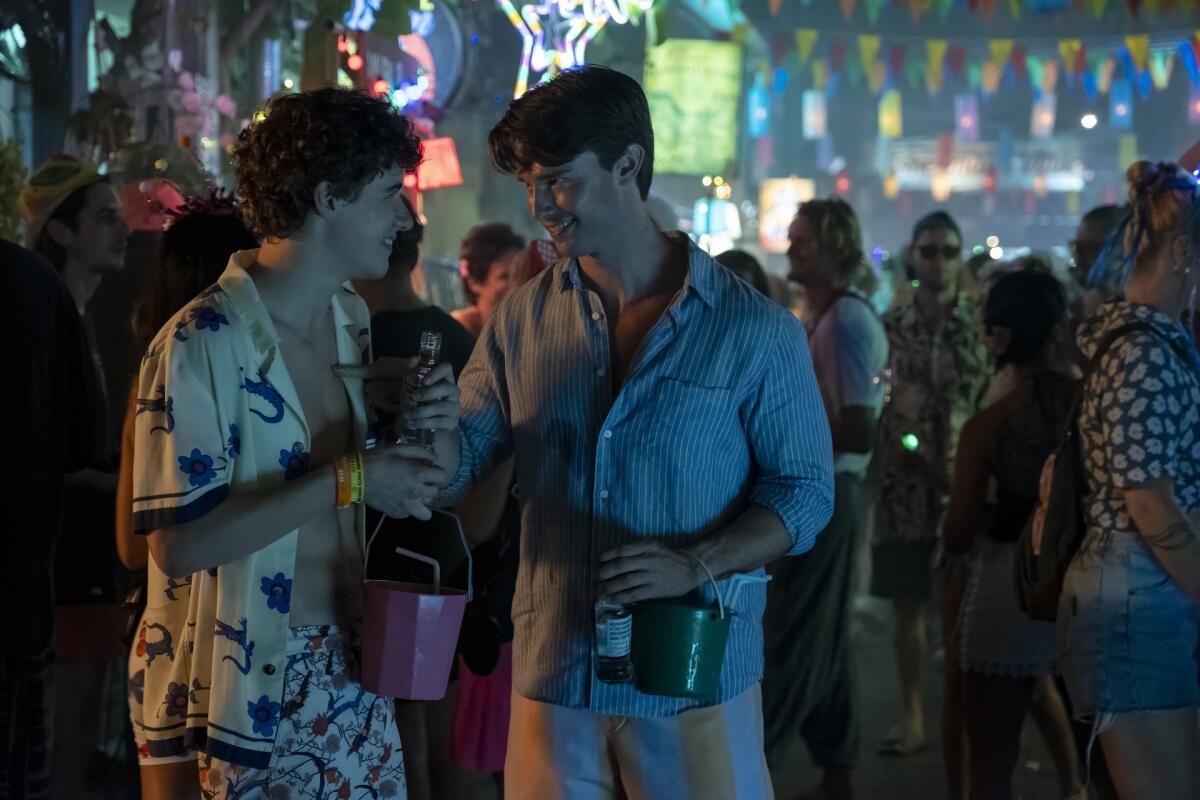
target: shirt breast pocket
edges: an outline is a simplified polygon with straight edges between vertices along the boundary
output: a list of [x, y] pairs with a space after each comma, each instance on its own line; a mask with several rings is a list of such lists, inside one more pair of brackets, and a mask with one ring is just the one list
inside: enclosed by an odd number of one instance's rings
[[730, 386], [713, 385], [677, 377], [661, 377], [656, 384], [652, 413], [648, 415], [649, 429], [644, 432], [644, 441], [651, 449], [670, 452], [678, 458], [684, 458], [693, 453], [702, 453], [728, 437], [731, 428], [736, 427], [736, 410], [732, 406]]

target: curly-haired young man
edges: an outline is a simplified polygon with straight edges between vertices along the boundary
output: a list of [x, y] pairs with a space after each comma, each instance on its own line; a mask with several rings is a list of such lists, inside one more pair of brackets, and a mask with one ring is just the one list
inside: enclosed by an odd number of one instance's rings
[[[425, 503], [456, 466], [457, 439], [446, 430], [438, 439], [454, 442], [454, 457], [435, 466], [424, 448], [389, 446], [366, 450], [364, 378], [402, 376], [402, 365], [380, 362], [364, 368], [370, 356], [369, 312], [348, 281], [386, 274], [393, 239], [413, 222], [401, 195], [404, 175], [417, 167], [422, 153], [408, 121], [382, 101], [338, 88], [275, 97], [239, 138], [234, 155], [243, 214], [263, 247], [234, 254], [217, 284], [199, 295], [163, 328], [150, 346], [139, 379], [134, 475], [134, 527], [149, 536], [150, 553], [166, 574], [177, 579], [148, 604], [167, 603], [190, 582], [188, 624], [180, 642], [166, 632], [142, 631], [148, 670], [132, 683], [147, 708], [160, 707], [161, 727], [145, 730], [152, 755], [180, 754], [185, 747], [201, 749], [200, 782], [206, 797], [312, 797], [370, 789], [374, 797], [404, 796], [404, 772], [391, 701], [366, 692], [356, 679], [355, 624], [360, 616], [365, 502], [393, 516], [429, 516]], [[445, 366], [410, 417], [419, 427], [454, 428], [458, 393]], [[393, 381], [379, 379], [366, 387], [377, 406], [399, 412]], [[159, 657], [174, 662], [170, 670], [148, 668]]]
[[515, 628], [511, 722], [505, 773], [505, 797], [517, 800], [549, 798], [686, 797], [696, 800], [760, 800], [772, 794], [763, 751], [761, 700], [763, 587], [760, 583], [739, 594], [718, 687], [710, 696], [681, 698], [646, 694], [634, 684], [602, 682], [597, 674], [594, 609], [598, 599], [617, 604], [686, 596], [697, 604], [717, 605], [707, 575], [755, 572], [777, 557], [806, 551], [829, 518], [833, 495], [830, 435], [801, 324], [677, 233], [662, 233], [646, 210], [653, 165], [653, 134], [646, 97], [635, 80], [606, 68], [590, 66], [564, 72], [515, 101], [489, 138], [494, 162], [525, 184], [531, 213], [549, 232], [563, 260], [511, 294], [488, 322], [463, 376], [462, 467], [440, 500], [450, 505], [508, 455], [514, 454], [522, 509], [521, 564], [512, 614]]

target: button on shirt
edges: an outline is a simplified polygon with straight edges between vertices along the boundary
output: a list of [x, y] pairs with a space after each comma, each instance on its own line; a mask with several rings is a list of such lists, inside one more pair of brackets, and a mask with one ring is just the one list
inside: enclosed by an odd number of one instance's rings
[[[278, 334], [246, 268], [253, 264], [258, 250], [236, 252], [216, 285], [205, 291], [167, 323], [150, 345], [139, 375], [133, 470], [134, 530], [144, 533], [167, 526], [187, 526], [238, 492], [276, 489], [309, 470], [310, 434], [296, 391], [280, 352]], [[186, 624], [174, 633], [178, 640], [155, 655], [171, 662], [168, 670], [147, 669], [143, 691], [145, 709], [160, 708], [159, 723], [144, 726], [153, 752], [167, 754], [191, 745], [222, 760], [253, 768], [268, 766], [280, 719], [298, 531], [293, 530], [264, 548], [241, 559], [192, 576]], [[369, 357], [369, 317], [365, 303], [348, 286], [331, 298], [338, 363], [356, 363]], [[365, 442], [365, 414], [361, 379], [343, 379], [352, 412], [356, 440]], [[361, 546], [364, 524], [360, 505], [356, 522]]]
[[[522, 534], [518, 582], [514, 602], [514, 690], [531, 700], [615, 715], [659, 718], [733, 698], [762, 677], [764, 586], [744, 587], [736, 604], [718, 695], [699, 701], [638, 694], [632, 685], [603, 684], [594, 677], [594, 614], [599, 556], [609, 549], [650, 537], [677, 548], [727, 526], [755, 503], [774, 511], [787, 527], [794, 555], [808, 550], [831, 516], [833, 488], [830, 433], [801, 324], [688, 242], [689, 272], [684, 286], [646, 338], [618, 395], [606, 375], [612, 357], [600, 297], [585, 285], [577, 260], [567, 258], [509, 296], [489, 322], [462, 378], [462, 466], [441, 500], [452, 506], [498, 462], [513, 453], [521, 492]], [[715, 606], [713, 588], [704, 585], [689, 599]]]

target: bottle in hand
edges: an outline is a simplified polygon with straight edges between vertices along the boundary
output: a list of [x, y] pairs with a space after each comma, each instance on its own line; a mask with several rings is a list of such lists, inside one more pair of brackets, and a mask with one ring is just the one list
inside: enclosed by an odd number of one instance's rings
[[[422, 387], [439, 362], [442, 339], [441, 333], [434, 331], [426, 331], [421, 334], [418, 362], [414, 370], [407, 379], [407, 391], [411, 392]], [[434, 439], [434, 430], [412, 427], [406, 422], [402, 422], [397, 443], [415, 444], [426, 447], [432, 447]]]
[[633, 679], [633, 667], [630, 653], [631, 649], [632, 617], [631, 611], [625, 606], [600, 600], [595, 605], [597, 665], [597, 678], [602, 682], [614, 684], [627, 683]]

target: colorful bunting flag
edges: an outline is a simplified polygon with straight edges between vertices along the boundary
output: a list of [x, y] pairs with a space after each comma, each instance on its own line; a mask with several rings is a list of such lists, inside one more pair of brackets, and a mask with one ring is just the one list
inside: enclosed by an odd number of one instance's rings
[[989, 49], [993, 61], [999, 65], [1003, 65], [1010, 57], [1014, 47], [1014, 43], [1012, 39], [996, 39], [989, 41]]
[[1148, 67], [1149, 44], [1149, 36], [1145, 34], [1135, 35], [1126, 36], [1124, 41], [1134, 65], [1135, 69], [1139, 72], [1144, 71]]
[[1053, 93], [1056, 91], [1059, 74], [1059, 62], [1054, 59], [1047, 59], [1044, 66], [1043, 77], [1041, 84], [1042, 90], [1048, 93]]
[[947, 61], [949, 65], [951, 74], [956, 79], [962, 79], [966, 64], [966, 52], [965, 48], [958, 46], [953, 46], [948, 49]]
[[888, 73], [886, 64], [882, 61], [875, 61], [871, 65], [868, 75], [868, 82], [869, 88], [872, 94], [879, 94], [887, 80]]
[[926, 85], [930, 94], [938, 94], [944, 86], [945, 74], [945, 62], [948, 46], [947, 40], [941, 39], [928, 39], [926, 43], [927, 66], [926, 71]]
[[841, 41], [833, 41], [830, 46], [830, 66], [833, 73], [839, 73], [844, 69], [847, 51], [847, 46], [845, 42]]
[[1023, 80], [1027, 79], [1027, 49], [1023, 46], [1013, 48], [1010, 61], [1015, 77], [1019, 80]]
[[902, 45], [894, 45], [889, 48], [888, 61], [888, 67], [893, 76], [900, 76], [904, 71], [907, 54], [907, 48]]
[[934, 0], [936, 7], [939, 19], [944, 21], [955, 4], [955, 0]]
[[1083, 44], [1081, 39], [1065, 39], [1059, 41], [1059, 53], [1063, 64], [1066, 69], [1073, 72], [1077, 71], [1076, 66], [1080, 52], [1083, 50]]
[[856, 5], [856, 0], [840, 0], [840, 4], [843, 17], [845, 20], [849, 20], [853, 17]]
[[1101, 94], [1108, 94], [1113, 83], [1113, 79], [1116, 68], [1116, 62], [1114, 58], [1110, 57], [1103, 60], [1099, 72], [1098, 71], [1097, 85]]
[[885, 0], [865, 0], [866, 4], [866, 13], [869, 24], [873, 26], [877, 23], [884, 1]]
[[1125, 0], [1126, 5], [1131, 15], [1137, 17], [1140, 11], [1142, 0]]
[[829, 64], [823, 59], [817, 59], [812, 62], [812, 82], [815, 89], [823, 91], [827, 88], [829, 77]]
[[991, 96], [997, 92], [1002, 78], [1003, 73], [1002, 68], [993, 61], [988, 61], [982, 64], [981, 88], [985, 95]]
[[1107, 9], [1107, 0], [1090, 0], [1090, 6], [1093, 17], [1100, 18], [1104, 16]]
[[865, 73], [870, 73], [872, 66], [875, 62], [880, 48], [881, 42], [880, 36], [876, 35], [858, 35], [858, 46], [861, 63]]
[[797, 55], [798, 62], [801, 67], [805, 66], [808, 62], [812, 54], [819, 35], [818, 31], [813, 29], [798, 29], [795, 34]]
[[1020, 20], [1023, 6], [1022, 0], [1008, 0], [1008, 5], [1010, 13], [1014, 20]]
[[979, 61], [973, 59], [968, 62], [967, 71], [967, 83], [969, 88], [974, 91], [979, 91], [982, 87], [983, 64]]
[[1152, 76], [1154, 87], [1160, 91], [1168, 88], [1175, 63], [1175, 52], [1170, 49], [1160, 49], [1151, 53], [1151, 64], [1150, 69]]
[[768, 8], [770, 16], [778, 16], [781, 9], [783, 0], [768, 0]]
[[909, 0], [910, 13], [913, 21], [918, 22], [929, 9], [933, 0]]

